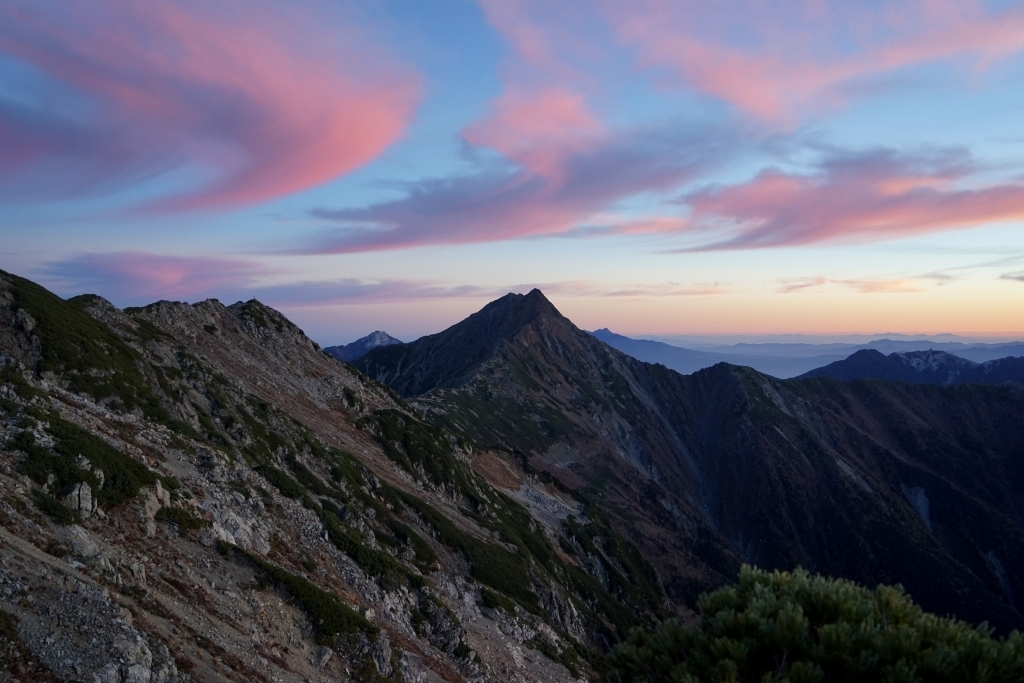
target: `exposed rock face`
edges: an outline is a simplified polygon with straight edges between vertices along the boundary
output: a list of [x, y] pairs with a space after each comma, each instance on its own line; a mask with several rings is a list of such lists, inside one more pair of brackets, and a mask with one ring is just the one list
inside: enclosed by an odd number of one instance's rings
[[96, 513], [96, 503], [93, 499], [91, 489], [88, 483], [84, 482], [80, 482], [74, 486], [71, 492], [65, 499], [66, 504], [83, 518], [87, 518]]
[[[611, 604], [630, 616], [620, 628], [654, 617], [664, 596], [601, 595], [602, 606], [583, 593], [573, 599], [582, 627], [540, 644], [508, 640], [501, 623], [481, 612], [482, 587], [511, 604], [528, 604], [531, 622], [549, 620], [547, 586], [568, 576], [556, 550], [558, 530], [536, 525], [527, 511], [472, 472], [462, 436], [427, 423], [391, 391], [330, 358], [280, 314], [254, 301], [225, 306], [213, 300], [194, 305], [166, 302], [123, 312], [95, 295], [63, 301], [31, 283], [0, 272], [0, 618], [12, 625], [17, 641], [0, 643], [0, 670], [11, 671], [14, 679], [168, 683], [191, 680], [449, 680], [567, 681], [586, 674], [586, 663], [562, 654], [602, 647], [596, 629], [607, 629]], [[534, 477], [531, 486], [564, 496]]]

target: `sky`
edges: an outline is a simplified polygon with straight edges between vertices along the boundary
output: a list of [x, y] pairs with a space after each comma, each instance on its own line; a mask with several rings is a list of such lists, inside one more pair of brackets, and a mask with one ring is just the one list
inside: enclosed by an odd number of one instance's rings
[[323, 345], [346, 343], [380, 328], [405, 341], [441, 330], [503, 294], [539, 288], [578, 326], [636, 336], [952, 334], [991, 339], [1024, 338], [1024, 3], [971, 0], [809, 1], [417, 0], [147, 0], [0, 0], [0, 268], [33, 279], [63, 296], [97, 292], [122, 308], [160, 300], [260, 300], [279, 309]]

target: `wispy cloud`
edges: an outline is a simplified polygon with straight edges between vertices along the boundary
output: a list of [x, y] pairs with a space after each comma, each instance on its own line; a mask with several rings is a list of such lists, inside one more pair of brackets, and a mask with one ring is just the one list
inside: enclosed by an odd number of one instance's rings
[[716, 97], [746, 114], [768, 121], [796, 122], [839, 107], [907, 74], [909, 68], [940, 63], [955, 72], [976, 75], [1002, 60], [1024, 51], [1024, 8], [1014, 2], [1002, 7], [977, 0], [904, 0], [875, 3], [793, 0], [765, 3], [754, 0], [716, 4], [647, 0], [624, 3], [608, 1], [603, 4], [620, 40], [636, 49], [639, 69], [668, 68], [679, 86]]
[[667, 124], [588, 138], [587, 143], [541, 152], [528, 147], [514, 152], [522, 155], [524, 165], [490, 164], [475, 175], [430, 179], [406, 185], [405, 197], [361, 208], [314, 209], [312, 216], [344, 226], [325, 231], [299, 251], [318, 253], [343, 253], [431, 245], [479, 243], [537, 236], [570, 235], [584, 227], [607, 233], [678, 229], [681, 220], [670, 216], [610, 219], [607, 211], [616, 201], [644, 192], [665, 192], [717, 166], [736, 153], [746, 139], [744, 131], [723, 127], [690, 128]]
[[[1024, 182], [984, 180], [968, 150], [951, 148], [908, 151], [893, 149], [848, 150], [820, 148], [790, 126], [869, 94], [883, 82], [904, 82], [910, 69], [924, 65], [958, 63], [980, 71], [1024, 49], [1024, 8], [992, 12], [976, 3], [933, 2], [887, 3], [882, 9], [828, 2], [737, 3], [713, 6], [646, 0], [629, 7], [609, 2], [583, 15], [568, 4], [525, 0], [502, 2], [480, 0], [488, 22], [504, 36], [510, 49], [502, 70], [503, 89], [480, 120], [465, 127], [461, 137], [470, 149], [491, 148], [503, 159], [469, 174], [409, 183], [404, 197], [364, 207], [316, 208], [311, 214], [339, 226], [321, 233], [297, 251], [335, 253], [484, 242], [543, 236], [589, 237], [619, 234], [681, 234], [691, 246], [683, 251], [741, 249], [883, 239], [1024, 219]], [[714, 128], [683, 119], [630, 128], [608, 124], [592, 104], [610, 83], [595, 65], [628, 45], [639, 70], [659, 76], [661, 85], [696, 90], [731, 103], [737, 116]], [[748, 182], [692, 188], [740, 156], [785, 166], [765, 166]], [[642, 195], [665, 196], [674, 191], [683, 194], [677, 203], [644, 200], [652, 209], [642, 216], [617, 215], [615, 207]], [[818, 163], [792, 162], [817, 155]]]
[[256, 261], [227, 258], [168, 256], [138, 252], [84, 254], [47, 264], [39, 274], [68, 294], [97, 293], [123, 305], [142, 305], [161, 299], [183, 299], [191, 301], [210, 298], [232, 301], [256, 298], [269, 304], [287, 307], [308, 307], [453, 299], [492, 300], [510, 293], [525, 293], [537, 287], [549, 295], [568, 297], [678, 297], [712, 296], [728, 292], [727, 288], [719, 283], [607, 283], [584, 280], [524, 283], [494, 286], [446, 283], [437, 281], [400, 278], [365, 279], [353, 278], [278, 281], [295, 276], [293, 272], [269, 267]]
[[811, 277], [807, 278], [786, 279], [782, 280], [778, 291], [782, 293], [789, 293], [819, 287], [829, 283], [830, 279], [823, 277]]
[[253, 286], [261, 279], [273, 275], [276, 271], [258, 262], [234, 258], [169, 256], [140, 252], [84, 253], [64, 260], [48, 263], [39, 274], [57, 283], [62, 291], [76, 294], [84, 292], [97, 293], [130, 305], [149, 303], [158, 299], [193, 299], [213, 296], [212, 292], [241, 290]]
[[0, 52], [45, 76], [20, 98], [0, 99], [0, 182], [5, 197], [39, 200], [64, 199], [80, 193], [100, 194], [162, 178], [174, 184], [148, 190], [162, 197], [148, 206], [163, 209], [203, 209], [251, 205], [323, 183], [372, 160], [403, 133], [419, 95], [418, 77], [373, 46], [345, 17], [340, 4], [331, 10], [301, 2], [283, 6], [263, 0], [204, 3], [187, 0], [97, 0], [87, 3], [13, 0], [0, 7]]
[[1024, 282], [1024, 271], [1020, 271], [1016, 272], [1011, 272], [1000, 275], [1000, 279], [1017, 281]]
[[923, 290], [920, 280], [908, 278], [899, 278], [897, 279], [858, 279], [834, 280], [835, 283], [850, 287], [861, 293], [871, 294], [878, 293], [903, 293], [918, 292]]
[[860, 293], [866, 294], [887, 293], [908, 293], [924, 291], [926, 282], [930, 280], [936, 280], [934, 276], [909, 277], [901, 278], [854, 278], [838, 279], [819, 276], [806, 278], [786, 279], [781, 281], [777, 291], [781, 293], [793, 293], [832, 285], [850, 288]]
[[889, 149], [878, 149], [854, 153], [831, 150], [811, 173], [799, 174], [768, 168], [749, 181], [734, 185], [712, 187], [687, 194], [679, 200], [692, 210], [693, 225], [712, 237], [693, 250], [760, 248], [834, 241], [860, 241], [886, 239], [970, 227], [1006, 221], [1024, 220], [1024, 184], [982, 184], [972, 178], [973, 160], [962, 150], [938, 150], [915, 154]]

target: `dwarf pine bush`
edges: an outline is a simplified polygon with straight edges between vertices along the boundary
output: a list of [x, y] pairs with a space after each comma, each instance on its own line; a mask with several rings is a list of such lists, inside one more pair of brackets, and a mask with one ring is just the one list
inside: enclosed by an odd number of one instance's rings
[[981, 682], [995, 683], [1024, 681], [1024, 638], [1016, 630], [1005, 638], [995, 639], [987, 625], [977, 626], [923, 612], [900, 588], [881, 585], [871, 591], [848, 581], [810, 575], [806, 571], [769, 572], [743, 567], [737, 585], [720, 589], [700, 599], [700, 624], [687, 628], [672, 618], [652, 631], [634, 629], [627, 640], [613, 650], [607, 680], [616, 682], [735, 683], [744, 682], [851, 683], [867, 681], [939, 683]]

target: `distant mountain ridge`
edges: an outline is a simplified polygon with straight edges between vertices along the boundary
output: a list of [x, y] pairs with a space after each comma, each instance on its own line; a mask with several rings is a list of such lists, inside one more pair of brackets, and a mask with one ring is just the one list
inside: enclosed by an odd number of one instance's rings
[[942, 351], [934, 350], [884, 354], [874, 349], [863, 349], [843, 360], [834, 362], [801, 375], [798, 379], [817, 377], [829, 377], [841, 380], [876, 379], [905, 382], [912, 384], [929, 384], [943, 386], [961, 383], [996, 384], [1011, 381], [1024, 383], [1024, 357], [1007, 357], [979, 363]]
[[404, 343], [385, 332], [378, 330], [349, 344], [333, 346], [324, 348], [324, 352], [342, 361], [353, 362], [357, 360], [374, 348], [390, 346]]
[[861, 344], [831, 343], [816, 344], [806, 343], [740, 343], [729, 345], [697, 346], [692, 348], [650, 339], [637, 339], [614, 333], [605, 327], [590, 333], [607, 344], [641, 361], [661, 364], [683, 374], [689, 374], [722, 362], [751, 367], [760, 372], [782, 379], [796, 377], [834, 362], [845, 360], [850, 354], [866, 349], [873, 349], [886, 354], [896, 352], [902, 353], [931, 350], [943, 351], [979, 363], [1010, 356], [1024, 356], [1024, 343], [1016, 342], [985, 344], [969, 344], [961, 342], [932, 342], [925, 340], [898, 340], [882, 338]]
[[[641, 361], [661, 364], [682, 374], [690, 374], [722, 362], [743, 366], [747, 366], [774, 377], [789, 378], [842, 358], [842, 354], [827, 351], [819, 355], [779, 356], [758, 352], [757, 345], [751, 350], [736, 351], [719, 349], [699, 350], [684, 348], [653, 340], [635, 339], [614, 333], [606, 327], [589, 333], [596, 338], [616, 349]], [[735, 345], [741, 347], [748, 345]]]
[[495, 453], [504, 466], [546, 473], [600, 508], [623, 537], [633, 539], [656, 569], [672, 603], [686, 605], [746, 562], [765, 568], [789, 569], [800, 566], [867, 584], [902, 583], [916, 600], [934, 611], [976, 621], [984, 619], [1002, 629], [1024, 625], [1015, 597], [1024, 593], [1024, 451], [1024, 391], [1015, 385], [946, 387], [891, 383], [878, 386], [829, 379], [777, 380], [748, 368], [721, 363], [689, 375], [634, 359], [591, 334], [578, 329], [536, 290], [527, 295], [507, 295], [443, 332], [407, 344], [372, 350], [355, 367], [392, 387], [431, 419], [471, 439], [475, 453]]

